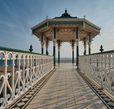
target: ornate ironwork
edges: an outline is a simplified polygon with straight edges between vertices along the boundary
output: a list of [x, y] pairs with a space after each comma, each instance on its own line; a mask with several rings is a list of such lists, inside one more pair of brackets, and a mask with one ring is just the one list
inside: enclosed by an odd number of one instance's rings
[[24, 93], [33, 85], [41, 79], [42, 77], [53, 69], [53, 57], [51, 56], [41, 55], [34, 53], [27, 52], [23, 52], [19, 50], [12, 50], [5, 48], [1, 49], [0, 50], [0, 108], [5, 106], [10, 103], [14, 100], [19, 97]]
[[86, 76], [92, 81], [98, 85], [102, 88], [107, 91], [112, 95], [114, 95], [114, 51], [108, 51], [110, 52], [98, 53], [92, 55], [82, 56], [79, 57], [79, 65], [81, 72], [83, 72], [85, 76]]
[[31, 44], [29, 50], [31, 53], [33, 50], [33, 46]]
[[100, 49], [101, 54], [104, 50], [102, 45], [101, 45], [99, 51]]

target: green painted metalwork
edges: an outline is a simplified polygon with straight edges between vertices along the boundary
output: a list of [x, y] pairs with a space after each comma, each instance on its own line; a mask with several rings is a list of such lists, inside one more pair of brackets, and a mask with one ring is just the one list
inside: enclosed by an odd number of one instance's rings
[[[4, 47], [0, 47], [0, 50], [6, 51], [17, 52], [25, 53], [34, 54], [42, 55], [43, 54], [32, 52], [32, 53], [28, 51], [16, 49], [12, 48]], [[52, 56], [50, 55], [49, 55], [47, 56]], [[44, 53], [43, 55], [45, 55]]]

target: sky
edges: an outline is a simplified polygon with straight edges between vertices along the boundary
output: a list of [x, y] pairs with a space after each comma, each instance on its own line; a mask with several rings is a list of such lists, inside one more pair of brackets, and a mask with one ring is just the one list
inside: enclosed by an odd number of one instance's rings
[[[100, 35], [99, 35], [93, 39], [92, 44], [92, 53], [99, 52], [100, 45], [102, 44], [104, 48], [105, 51], [114, 49], [114, 0], [0, 0], [0, 46], [24, 50], [28, 50], [30, 45], [32, 44], [33, 46], [34, 52], [41, 52], [41, 48], [40, 43], [38, 38], [33, 35], [32, 34], [31, 27], [37, 24], [46, 19], [46, 15], [48, 18], [52, 18], [56, 17], [61, 16], [62, 12], [63, 14], [66, 7], [68, 11], [68, 13], [72, 16], [76, 16], [80, 18], [83, 18], [83, 16], [86, 16], [86, 19], [90, 21], [100, 27], [101, 29]], [[69, 43], [63, 43], [61, 47], [61, 57], [71, 57], [71, 47]], [[80, 41], [80, 55], [84, 54], [83, 53], [83, 45]], [[49, 53], [52, 54], [53, 49], [52, 44], [53, 43], [50, 43], [49, 48]]]

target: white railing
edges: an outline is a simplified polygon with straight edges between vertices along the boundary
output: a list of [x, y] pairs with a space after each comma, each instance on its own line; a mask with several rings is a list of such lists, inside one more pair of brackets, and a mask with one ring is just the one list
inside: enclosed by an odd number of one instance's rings
[[84, 75], [88, 77], [92, 80], [102, 88], [108, 92], [112, 95], [114, 95], [114, 51], [108, 51], [110, 52], [98, 53], [90, 55], [82, 56], [79, 57], [79, 66], [81, 71]]
[[12, 50], [8, 49], [0, 48], [0, 108], [1, 108], [12, 102], [14, 100], [19, 97], [24, 93], [33, 85], [39, 81], [40, 79], [54, 68], [53, 65], [53, 57], [51, 56], [41, 55], [36, 53], [32, 53], [18, 50]]

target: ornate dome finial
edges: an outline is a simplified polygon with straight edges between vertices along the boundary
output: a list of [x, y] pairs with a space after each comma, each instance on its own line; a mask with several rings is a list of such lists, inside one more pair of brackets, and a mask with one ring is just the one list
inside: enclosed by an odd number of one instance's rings
[[78, 18], [76, 17], [69, 16], [71, 15], [67, 12], [67, 8], [65, 8], [65, 12], [59, 17], [54, 17], [57, 18]]
[[65, 13], [67, 13], [67, 8], [65, 8]]

